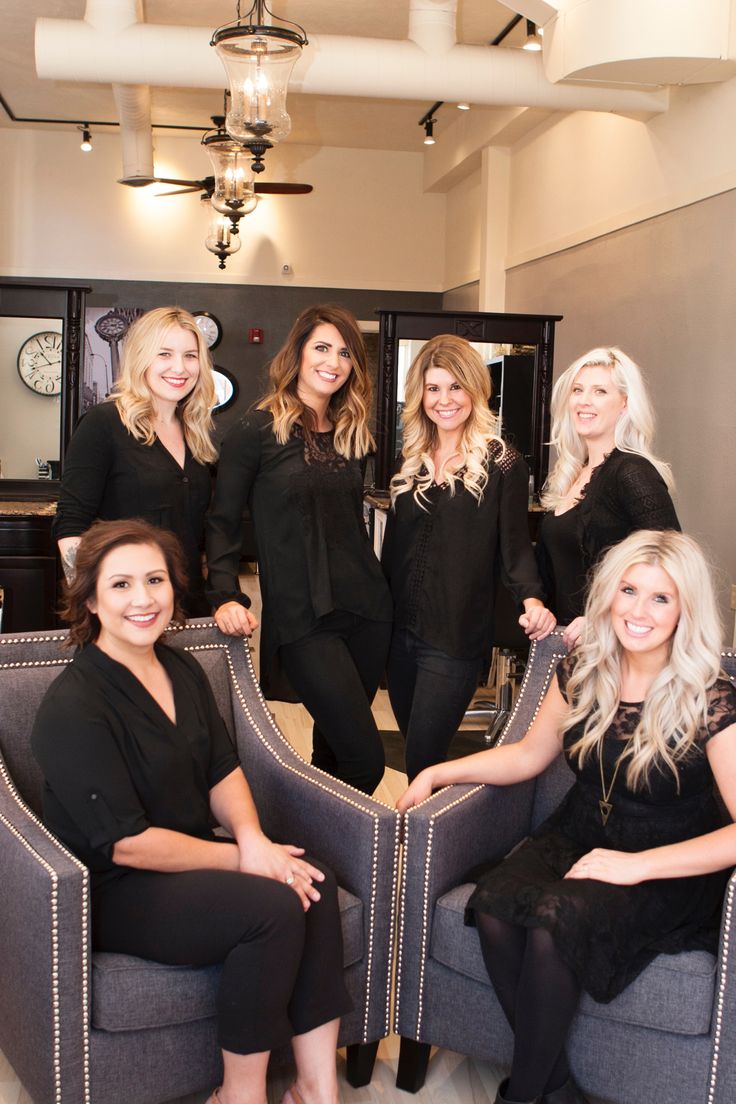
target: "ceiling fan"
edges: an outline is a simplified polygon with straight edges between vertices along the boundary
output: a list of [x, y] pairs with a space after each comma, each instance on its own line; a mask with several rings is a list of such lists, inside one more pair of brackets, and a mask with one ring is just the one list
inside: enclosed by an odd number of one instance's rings
[[[158, 193], [160, 197], [192, 193], [197, 191], [211, 195], [214, 190], [215, 180], [214, 176], [208, 176], [199, 180], [185, 180], [170, 178], [151, 177], [147, 182], [174, 185], [175, 189], [171, 191]], [[253, 185], [256, 194], [298, 195], [312, 193], [313, 185], [299, 183], [259, 181], [255, 181]]]

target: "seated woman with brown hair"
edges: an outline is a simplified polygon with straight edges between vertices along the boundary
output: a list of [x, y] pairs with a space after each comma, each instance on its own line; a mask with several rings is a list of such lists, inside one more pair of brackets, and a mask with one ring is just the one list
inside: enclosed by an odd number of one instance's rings
[[[183, 620], [181, 602], [187, 588], [181, 551], [174, 535], [137, 520], [97, 522], [79, 540], [74, 580], [68, 585], [64, 615], [70, 626], [69, 643], [80, 646], [69, 665], [50, 687], [39, 710], [32, 737], [33, 750], [44, 774], [44, 821], [92, 872], [92, 947], [176, 965], [223, 964], [218, 1006], [218, 1034], [224, 1062], [224, 1080], [209, 1104], [265, 1104], [268, 1052], [291, 1039], [297, 1064], [297, 1080], [284, 1099], [291, 1104], [337, 1104], [335, 1052], [340, 1015], [351, 1007], [343, 981], [341, 928], [334, 877], [295, 846], [273, 843], [263, 834], [246, 779], [204, 673], [195, 659], [160, 640], [169, 622]], [[231, 834], [231, 840], [213, 835], [212, 818]]]

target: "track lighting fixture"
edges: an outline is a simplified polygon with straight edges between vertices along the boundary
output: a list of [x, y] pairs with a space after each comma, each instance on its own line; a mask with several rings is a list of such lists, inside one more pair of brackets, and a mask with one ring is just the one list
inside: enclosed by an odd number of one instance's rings
[[91, 152], [93, 148], [91, 134], [88, 124], [76, 128], [82, 132], [82, 140], [80, 146], [81, 150], [86, 153]]
[[458, 110], [465, 111], [470, 111], [470, 104], [467, 102], [459, 102], [456, 106]]
[[537, 52], [542, 50], [542, 43], [541, 38], [537, 31], [535, 23], [531, 20], [527, 18], [526, 23], [527, 35], [526, 40], [522, 47], [524, 50]]
[[433, 137], [434, 119], [427, 119], [424, 124], [425, 133], [424, 144], [427, 145], [431, 145], [435, 144], [435, 138]]

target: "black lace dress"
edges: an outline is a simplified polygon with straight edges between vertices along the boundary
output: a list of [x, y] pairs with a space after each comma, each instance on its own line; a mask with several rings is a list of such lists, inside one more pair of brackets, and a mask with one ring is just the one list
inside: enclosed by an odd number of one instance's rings
[[[613, 808], [604, 826], [598, 804], [602, 796], [598, 755], [589, 755], [582, 770], [566, 751], [579, 736], [582, 724], [565, 734], [564, 747], [576, 781], [556, 811], [522, 845], [481, 877], [468, 905], [469, 914], [477, 910], [524, 927], [544, 927], [552, 933], [557, 949], [586, 992], [599, 1002], [611, 1001], [659, 954], [694, 949], [715, 951], [726, 872], [698, 876], [653, 880], [625, 887], [593, 880], [564, 880], [564, 875], [581, 856], [596, 847], [633, 852], [680, 841], [712, 831], [723, 823], [723, 816], [715, 800], [713, 779], [704, 747], [710, 738], [736, 721], [736, 688], [723, 678], [710, 690], [707, 727], [700, 732], [695, 750], [679, 766], [680, 793], [671, 771], [653, 771], [650, 790], [633, 792], [626, 787], [624, 763], [609, 798]], [[635, 730], [642, 704], [622, 703], [604, 741], [603, 773], [608, 787], [623, 743]], [[557, 674], [563, 695], [569, 672], [569, 660], [563, 660]]]

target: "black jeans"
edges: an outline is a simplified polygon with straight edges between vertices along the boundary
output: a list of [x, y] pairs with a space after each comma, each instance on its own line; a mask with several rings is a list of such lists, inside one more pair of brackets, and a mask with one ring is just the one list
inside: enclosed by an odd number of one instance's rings
[[323, 617], [307, 636], [280, 647], [280, 657], [288, 678], [314, 720], [312, 761], [314, 765], [366, 793], [371, 794], [382, 779], [385, 764], [383, 748], [371, 710], [371, 704], [384, 672], [391, 631], [391, 623], [368, 620], [346, 611], [337, 611]]
[[424, 767], [445, 761], [450, 744], [476, 688], [481, 667], [481, 659], [460, 659], [453, 657], [422, 641], [407, 629], [395, 628], [392, 639], [387, 669], [387, 679], [390, 702], [406, 744], [407, 775], [411, 781]]
[[176, 873], [131, 870], [94, 892], [92, 910], [92, 940], [95, 950], [128, 954], [167, 964], [197, 966], [223, 964], [218, 1000], [218, 1038], [221, 1048], [240, 1054], [268, 1051], [347, 1012], [352, 1005], [343, 982], [343, 945], [335, 879], [331, 872], [310, 858], [327, 876], [319, 886], [321, 898], [305, 912], [296, 893], [285, 884], [269, 878], [237, 872], [206, 869]]

